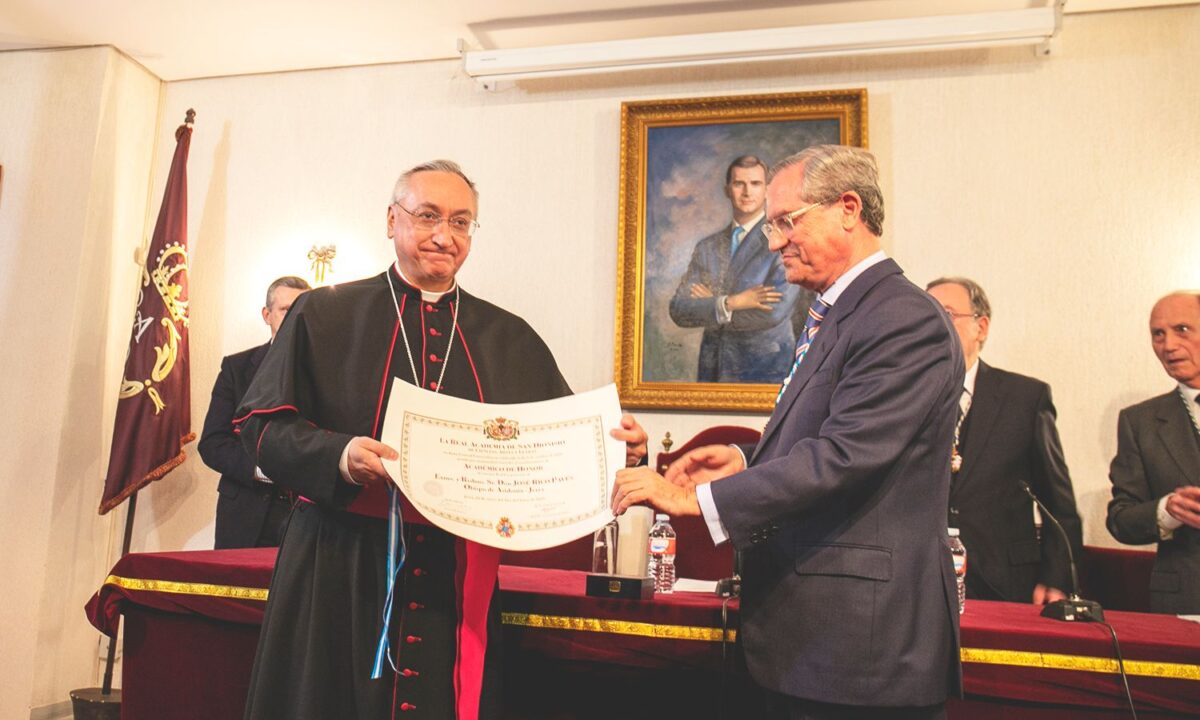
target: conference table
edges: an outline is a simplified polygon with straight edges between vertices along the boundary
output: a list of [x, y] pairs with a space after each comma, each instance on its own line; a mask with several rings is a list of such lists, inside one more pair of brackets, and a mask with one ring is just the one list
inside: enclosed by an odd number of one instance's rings
[[[504, 637], [506, 717], [518, 718], [593, 718], [608, 717], [753, 718], [757, 712], [756, 697], [735, 646], [738, 604], [709, 594], [674, 593], [643, 601], [587, 597], [584, 591], [585, 572], [502, 564], [499, 579]], [[90, 621], [112, 637], [123, 617], [122, 716], [125, 720], [201, 718], [240, 718], [275, 556], [275, 549], [134, 553], [120, 560], [86, 607]], [[1065, 623], [1043, 618], [1032, 605], [968, 600], [961, 624], [961, 654], [966, 697], [947, 706], [951, 718], [1118, 718], [1129, 714], [1109, 629], [1096, 623]], [[1200, 717], [1200, 624], [1167, 615], [1109, 611], [1106, 618], [1118, 637], [1126, 673], [1139, 718]]]

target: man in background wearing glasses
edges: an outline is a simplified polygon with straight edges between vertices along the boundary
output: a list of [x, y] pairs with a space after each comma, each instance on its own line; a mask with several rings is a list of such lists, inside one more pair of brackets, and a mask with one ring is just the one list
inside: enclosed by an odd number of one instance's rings
[[1072, 588], [1068, 552], [1059, 533], [1045, 520], [1040, 542], [1034, 525], [1033, 504], [1024, 488], [1028, 486], [1061, 523], [1069, 538], [1074, 558], [1082, 559], [1082, 533], [1073, 489], [1056, 425], [1056, 413], [1049, 386], [1040, 380], [995, 368], [979, 359], [990, 329], [991, 307], [984, 289], [969, 278], [947, 277], [931, 281], [926, 289], [949, 313], [962, 345], [967, 370], [963, 386], [953, 459], [948, 526], [959, 528], [968, 553], [967, 596], [971, 598], [1043, 604], [1063, 599]]
[[757, 447], [710, 446], [693, 451], [669, 467], [666, 480], [646, 468], [620, 471], [613, 504], [618, 513], [633, 503], [648, 502], [672, 515], [703, 515], [716, 542], [731, 541], [743, 554], [742, 626], [739, 635], [752, 678], [764, 689], [770, 718], [942, 719], [947, 695], [960, 693], [957, 598], [945, 524], [953, 430], [965, 364], [948, 317], [931, 297], [905, 279], [899, 266], [881, 251], [883, 204], [875, 158], [864, 149], [817, 145], [790, 157], [774, 169], [768, 190], [770, 245], [782, 258], [788, 281], [817, 292], [791, 371]]
[[[495, 590], [499, 551], [462, 540], [431, 525], [404, 502], [403, 545], [388, 538], [388, 477], [380, 458], [396, 459], [396, 450], [378, 442], [393, 381], [410, 382], [431, 391], [480, 402], [517, 403], [551, 399], [571, 392], [546, 345], [524, 320], [460, 289], [455, 276], [468, 256], [477, 226], [477, 190], [457, 164], [442, 160], [419, 165], [398, 178], [387, 211], [387, 233], [395, 245], [396, 262], [379, 276], [309, 292], [291, 310], [244, 400], [239, 414], [243, 442], [265, 474], [300, 497], [284, 537], [272, 581], [247, 702], [246, 719], [270, 719], [495, 718], [499, 716], [497, 647], [488, 641], [499, 636], [499, 600]], [[384, 616], [388, 547], [402, 549], [386, 649], [379, 642]], [[631, 462], [645, 456], [645, 433], [632, 425], [612, 434], [628, 442]], [[382, 666], [382, 678], [371, 679], [375, 666]]]

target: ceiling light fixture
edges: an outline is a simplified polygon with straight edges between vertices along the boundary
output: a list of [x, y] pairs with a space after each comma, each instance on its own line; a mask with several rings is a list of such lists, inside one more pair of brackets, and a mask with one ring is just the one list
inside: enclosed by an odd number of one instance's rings
[[498, 82], [634, 70], [759, 61], [1037, 44], [1040, 55], [1049, 53], [1048, 43], [1059, 33], [1064, 0], [1056, 0], [1051, 6], [1019, 10], [710, 33], [572, 44], [505, 50], [469, 50], [461, 39], [458, 44], [466, 73], [490, 89]]

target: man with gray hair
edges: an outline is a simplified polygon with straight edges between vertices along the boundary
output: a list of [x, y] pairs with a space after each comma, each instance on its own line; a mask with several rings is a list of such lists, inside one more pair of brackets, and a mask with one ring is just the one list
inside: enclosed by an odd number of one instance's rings
[[1121, 410], [1118, 419], [1118, 447], [1110, 469], [1113, 496], [1107, 511], [1107, 528], [1119, 542], [1133, 544], [1157, 543], [1157, 554], [1150, 582], [1150, 607], [1153, 612], [1200, 615], [1200, 420], [1200, 291], [1173, 292], [1157, 301], [1152, 310], [1149, 325], [1152, 347], [1168, 376], [1177, 383], [1172, 391]]
[[[442, 160], [420, 165], [401, 175], [387, 208], [387, 233], [394, 243], [396, 262], [375, 277], [313, 291], [298, 301], [243, 401], [238, 420], [244, 445], [267, 475], [299, 496], [274, 571], [247, 702], [246, 719], [376, 720], [398, 716], [417, 718], [495, 718], [500, 714], [496, 638], [500, 619], [496, 582], [499, 551], [454, 536], [431, 525], [404, 500], [400, 537], [389, 538], [387, 475], [381, 459], [396, 459], [396, 450], [378, 442], [393, 382], [409, 382], [431, 391], [480, 402], [508, 404], [552, 399], [571, 392], [546, 344], [524, 320], [463, 290], [456, 281], [478, 227], [476, 187], [456, 164]], [[612, 434], [628, 443], [634, 461], [645, 455], [645, 432], [630, 423]], [[388, 597], [389, 552], [397, 565], [394, 596]]]
[[273, 281], [267, 289], [265, 304], [261, 311], [263, 320], [270, 330], [271, 340], [262, 345], [225, 357], [214, 385], [200, 440], [197, 449], [205, 465], [221, 473], [215, 523], [215, 549], [279, 546], [283, 527], [290, 512], [292, 499], [290, 493], [276, 485], [256, 467], [236, 436], [233, 424], [235, 412], [293, 303], [300, 294], [312, 289], [303, 278], [286, 275]]
[[1044, 604], [1063, 599], [1072, 591], [1068, 549], [1058, 531], [1046, 526], [1039, 541], [1034, 521], [1033, 504], [1025, 488], [1033, 492], [1065, 528], [1075, 559], [1082, 556], [1082, 532], [1072, 485], [1056, 425], [1056, 413], [1049, 386], [1040, 380], [992, 367], [979, 358], [989, 333], [992, 310], [986, 294], [978, 283], [963, 277], [943, 277], [928, 283], [927, 290], [947, 311], [962, 345], [966, 368], [952, 458], [952, 478], [948, 518], [949, 526], [958, 528], [968, 553], [966, 586], [968, 598]]
[[645, 501], [672, 515], [703, 515], [715, 542], [731, 541], [743, 556], [742, 628], [739, 635], [751, 675], [764, 690], [771, 718], [943, 718], [946, 696], [961, 692], [956, 587], [945, 527], [953, 430], [964, 370], [962, 353], [946, 314], [881, 250], [883, 204], [875, 158], [864, 149], [817, 145], [794, 155], [776, 167], [769, 184], [767, 229], [771, 250], [781, 255], [788, 281], [818, 293], [774, 410], [756, 447], [709, 446], [692, 451], [669, 467], [665, 479], [647, 468], [620, 471], [614, 495], [615, 512]]

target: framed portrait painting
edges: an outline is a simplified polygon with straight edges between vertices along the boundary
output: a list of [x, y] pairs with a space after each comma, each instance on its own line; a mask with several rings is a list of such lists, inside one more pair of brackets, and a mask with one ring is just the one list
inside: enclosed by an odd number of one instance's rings
[[785, 281], [778, 255], [769, 251], [761, 222], [770, 211], [765, 206], [767, 168], [811, 145], [831, 143], [867, 147], [867, 92], [863, 89], [622, 103], [616, 332], [616, 375], [623, 405], [631, 408], [712, 411], [769, 412], [781, 383], [791, 364], [796, 339], [814, 295]]

